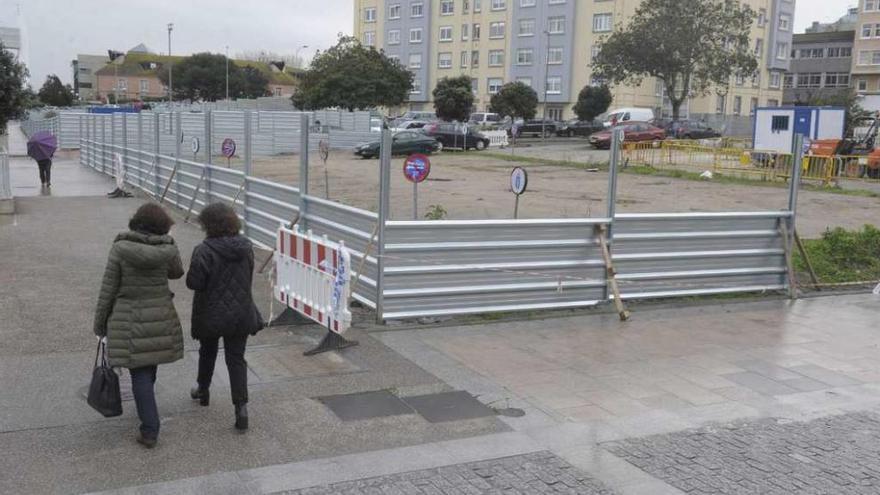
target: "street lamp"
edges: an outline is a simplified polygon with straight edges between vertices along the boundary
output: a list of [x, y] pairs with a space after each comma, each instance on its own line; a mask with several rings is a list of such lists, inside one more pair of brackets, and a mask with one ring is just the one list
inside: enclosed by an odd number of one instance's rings
[[169, 105], [173, 105], [173, 80], [172, 78], [173, 74], [172, 70], [173, 62], [171, 58], [171, 35], [173, 28], [173, 23], [167, 23], [168, 39], [168, 53], [169, 61], [168, 59], [169, 87]]
[[296, 49], [295, 54], [294, 60], [297, 65], [297, 68], [301, 68], [300, 65], [299, 53], [302, 49], [306, 49], [309, 48], [309, 45], [302, 45]]
[[120, 57], [124, 55], [123, 53], [118, 51], [112, 50], [108, 50], [108, 56], [110, 63], [114, 65], [114, 84], [113, 88], [114, 100], [114, 104], [118, 104], [118, 89], [119, 85], [118, 72], [118, 62], [115, 61]]
[[544, 89], [544, 99], [542, 123], [542, 141], [546, 141], [546, 121], [547, 117], [548, 95], [549, 64], [550, 48], [550, 33], [547, 29], [542, 32], [546, 35], [547, 43], [547, 48], [545, 56], [545, 66]]
[[229, 99], [229, 47], [230, 46], [226, 45], [226, 83], [225, 88], [226, 98], [225, 98], [228, 103]]

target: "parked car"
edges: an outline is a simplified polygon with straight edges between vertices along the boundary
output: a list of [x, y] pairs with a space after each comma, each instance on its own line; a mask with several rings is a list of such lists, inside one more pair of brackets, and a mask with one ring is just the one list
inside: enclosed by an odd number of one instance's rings
[[631, 108], [625, 108], [617, 109], [608, 113], [605, 119], [604, 124], [605, 127], [612, 127], [620, 123], [635, 122], [650, 122], [655, 119], [655, 116], [653, 110], [649, 108], [629, 107]]
[[436, 121], [437, 117], [435, 112], [423, 111], [407, 111], [399, 118], [406, 120]]
[[549, 137], [555, 134], [560, 124], [559, 122], [547, 119], [548, 120], [538, 119], [533, 119], [525, 122], [517, 127], [517, 133], [516, 137], [520, 137], [524, 135], [531, 135], [535, 137], [539, 137], [543, 134], [545, 137]]
[[703, 122], [697, 121], [689, 121], [686, 120], [682, 121], [673, 122], [667, 130], [667, 135], [679, 139], [704, 139], [720, 137], [721, 133], [715, 130]]
[[421, 130], [426, 135], [435, 138], [444, 147], [483, 150], [489, 146], [490, 140], [474, 126], [468, 126], [458, 123], [454, 123], [441, 122], [427, 125]]
[[[440, 150], [442, 145], [435, 139], [418, 132], [410, 131], [404, 131], [395, 134], [392, 139], [392, 155], [401, 155], [415, 153], [424, 153], [429, 154]], [[370, 158], [378, 157], [380, 153], [380, 141], [375, 141], [360, 145], [355, 148], [354, 154], [365, 159]]]
[[646, 122], [628, 122], [630, 123], [620, 125], [592, 134], [589, 139], [591, 145], [598, 149], [609, 149], [611, 144], [612, 131], [621, 127], [624, 131], [624, 142], [659, 141], [665, 139], [666, 135], [665, 131]]
[[604, 130], [604, 126], [601, 122], [593, 121], [583, 121], [575, 119], [572, 119], [557, 127], [556, 135], [561, 136], [573, 137], [574, 136], [583, 136], [585, 137], [597, 132]]
[[480, 126], [484, 126], [495, 125], [499, 124], [502, 120], [498, 114], [494, 113], [481, 112], [471, 113], [469, 120], [469, 124]]
[[420, 130], [430, 123], [426, 121], [410, 120], [405, 120], [399, 123], [391, 130], [394, 132], [401, 132], [407, 130]]

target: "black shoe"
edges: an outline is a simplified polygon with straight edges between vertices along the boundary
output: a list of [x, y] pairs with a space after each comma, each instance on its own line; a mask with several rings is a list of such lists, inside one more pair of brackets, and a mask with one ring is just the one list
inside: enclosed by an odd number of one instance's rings
[[157, 438], [145, 437], [142, 432], [139, 432], [136, 438], [137, 443], [142, 444], [146, 449], [151, 449], [155, 447], [157, 443]]
[[197, 387], [191, 388], [191, 398], [195, 400], [199, 400], [201, 406], [208, 406], [209, 404], [210, 396], [209, 389], [205, 388]]
[[247, 430], [249, 426], [247, 407], [247, 404], [235, 404], [235, 428], [241, 431]]

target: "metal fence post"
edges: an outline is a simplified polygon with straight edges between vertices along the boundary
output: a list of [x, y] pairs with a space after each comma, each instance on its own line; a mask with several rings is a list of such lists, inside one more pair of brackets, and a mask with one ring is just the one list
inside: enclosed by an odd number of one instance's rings
[[213, 115], [212, 110], [205, 110], [204, 135], [204, 142], [203, 146], [204, 150], [206, 167], [204, 171], [204, 186], [205, 204], [211, 204], [211, 187], [212, 145], [212, 127]]
[[385, 261], [384, 257], [386, 236], [386, 222], [390, 216], [390, 195], [392, 138], [390, 129], [383, 127], [381, 137], [380, 146], [379, 209], [378, 207], [377, 259], [376, 300], [377, 323], [381, 324], [384, 320], [384, 271]]
[[299, 188], [300, 202], [299, 200], [300, 216], [299, 224], [304, 232], [308, 229], [307, 208], [307, 202], [306, 197], [309, 193], [309, 127], [310, 123], [308, 114], [303, 113], [300, 117], [300, 159], [299, 182]]
[[804, 152], [804, 136], [800, 134], [795, 134], [793, 141], [793, 146], [792, 153], [793, 161], [789, 187], [789, 195], [788, 210], [791, 214], [790, 219], [792, 233], [795, 227], [794, 222], [796, 214], [799, 188], [802, 171], [802, 167]]
[[128, 164], [128, 154], [127, 150], [128, 146], [128, 136], [127, 113], [122, 113], [122, 154], [122, 177], [123, 185], [125, 184], [125, 180], [127, 176]]
[[106, 173], [106, 150], [107, 146], [106, 133], [106, 129], [107, 117], [102, 115], [101, 122], [101, 138], [102, 142], [101, 151], [101, 169], [102, 173]]
[[140, 188], [143, 188], [144, 177], [143, 152], [143, 114], [138, 111], [137, 118], [137, 148], [138, 176]]
[[181, 202], [180, 179], [181, 173], [179, 173], [180, 165], [181, 146], [183, 138], [182, 121], [182, 115], [180, 111], [175, 114], [175, 124], [176, 128], [175, 139], [175, 168], [178, 172], [175, 176], [175, 204], [180, 208], [182, 204]]
[[154, 159], [154, 179], [154, 197], [158, 199], [161, 193], [160, 157], [161, 147], [160, 149], [161, 137], [161, 121], [160, 123], [161, 115], [158, 113], [154, 113], [153, 126], [153, 145], [154, 151], [153, 155]]
[[244, 234], [248, 238], [250, 233], [248, 207], [249, 179], [252, 173], [252, 143], [253, 139], [252, 132], [252, 114], [249, 110], [244, 112], [244, 163], [243, 168], [244, 176], [244, 189], [242, 192], [242, 211], [244, 219]]
[[78, 149], [82, 149], [82, 140], [84, 135], [83, 128], [83, 116], [78, 114], [78, 125], [77, 138], [76, 140]]
[[[616, 212], [616, 203], [619, 166], [621, 155], [621, 147], [623, 140], [623, 129], [616, 129], [612, 131], [612, 137], [610, 147], [609, 174], [608, 181], [608, 192], [606, 210], [606, 216], [609, 222], [606, 234], [607, 249], [609, 258], [611, 257], [613, 247], [613, 229]], [[609, 273], [606, 269], [604, 293], [604, 299], [609, 301], [611, 294], [611, 289], [610, 285], [612, 282], [609, 278]]]

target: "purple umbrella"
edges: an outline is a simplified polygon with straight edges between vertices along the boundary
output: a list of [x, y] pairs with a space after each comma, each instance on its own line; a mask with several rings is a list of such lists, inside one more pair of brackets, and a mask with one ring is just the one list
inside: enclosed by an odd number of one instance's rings
[[56, 136], [47, 131], [39, 131], [31, 136], [27, 143], [27, 155], [38, 161], [48, 159], [50, 160], [57, 148], [57, 140]]

